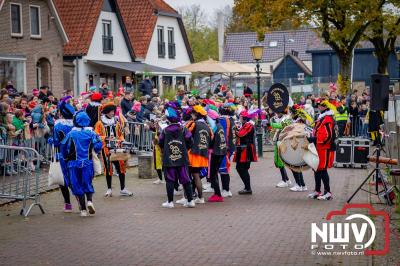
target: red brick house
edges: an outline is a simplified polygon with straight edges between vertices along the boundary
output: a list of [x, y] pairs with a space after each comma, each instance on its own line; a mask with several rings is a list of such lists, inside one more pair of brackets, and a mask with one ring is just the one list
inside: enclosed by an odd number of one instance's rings
[[34, 88], [44, 85], [48, 85], [56, 96], [60, 96], [63, 90], [63, 45], [68, 42], [68, 37], [62, 25], [56, 9], [52, 0], [0, 0], [0, 87], [3, 88], [10, 80], [18, 90], [28, 93]]

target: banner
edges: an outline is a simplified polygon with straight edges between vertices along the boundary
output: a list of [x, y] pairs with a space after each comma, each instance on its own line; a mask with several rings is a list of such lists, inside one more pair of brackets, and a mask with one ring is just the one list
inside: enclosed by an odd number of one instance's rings
[[282, 113], [287, 107], [289, 103], [289, 93], [287, 89], [284, 85], [280, 83], [277, 83], [272, 85], [268, 92], [267, 97], [267, 103], [269, 107], [273, 111], [277, 113]]

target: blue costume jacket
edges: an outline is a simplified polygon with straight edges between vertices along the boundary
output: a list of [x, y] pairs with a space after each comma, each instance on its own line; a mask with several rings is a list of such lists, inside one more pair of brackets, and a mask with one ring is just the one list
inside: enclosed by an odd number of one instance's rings
[[69, 186], [70, 182], [69, 181], [69, 175], [67, 165], [62, 155], [64, 149], [65, 150], [66, 149], [66, 145], [61, 143], [67, 135], [71, 130], [73, 127], [73, 123], [72, 119], [60, 119], [55, 122], [53, 138], [49, 139], [49, 143], [53, 143], [53, 145], [57, 148], [58, 148], [57, 158], [59, 159], [62, 172], [63, 173], [65, 186]]
[[102, 148], [102, 142], [99, 136], [90, 128], [85, 128], [90, 124], [90, 119], [85, 112], [78, 112], [74, 118], [74, 125], [75, 125], [62, 142], [66, 146], [65, 150], [62, 150], [62, 156], [67, 162], [72, 193], [76, 196], [81, 196], [87, 193], [95, 193], [92, 184], [92, 180], [94, 176], [92, 157], [92, 149], [98, 154]]

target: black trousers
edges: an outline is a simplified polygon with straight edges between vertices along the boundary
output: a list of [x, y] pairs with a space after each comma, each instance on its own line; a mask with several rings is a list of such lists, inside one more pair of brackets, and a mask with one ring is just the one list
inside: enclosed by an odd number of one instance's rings
[[119, 175], [120, 185], [121, 190], [123, 190], [125, 187], [125, 173], [122, 173], [120, 166], [119, 161], [112, 161], [109, 165], [108, 160], [108, 159], [105, 154], [103, 149], [102, 154], [102, 155], [104, 162], [105, 168], [105, 172], [108, 190], [112, 188], [112, 175], [109, 173], [111, 172], [109, 168], [110, 167], [114, 166], [116, 170], [118, 175]]
[[[176, 186], [176, 183], [168, 180], [166, 180], [166, 186], [168, 202], [173, 202], [174, 190]], [[187, 198], [188, 202], [192, 201], [193, 199], [193, 195], [191, 182], [189, 182], [183, 185], [184, 192]]]
[[315, 191], [320, 192], [321, 192], [321, 181], [323, 182], [324, 188], [324, 194], [328, 192], [330, 192], [329, 177], [327, 170], [320, 170], [314, 172], [315, 182]]
[[296, 183], [298, 186], [304, 187], [305, 185], [305, 184], [302, 172], [296, 172], [292, 170], [293, 175]]
[[289, 180], [285, 167], [281, 167], [283, 168], [279, 168], [281, 175], [282, 181], [286, 182], [289, 181]]
[[209, 174], [211, 185], [214, 190], [216, 195], [221, 196], [221, 192], [219, 184], [218, 173], [221, 163], [225, 156], [226, 155], [217, 155], [213, 154], [211, 155], [210, 166], [210, 174]]
[[248, 170], [250, 169], [251, 162], [246, 162], [240, 163], [242, 162], [237, 162], [236, 167], [236, 169], [241, 179], [244, 184], [246, 190], [251, 190], [251, 186], [250, 175]]
[[224, 173], [222, 174], [221, 172], [220, 176], [221, 176], [222, 189], [226, 191], [229, 191], [230, 187], [229, 189], [230, 181], [230, 175], [228, 173]]
[[86, 210], [86, 206], [85, 197], [86, 194], [86, 196], [87, 201], [92, 201], [92, 195], [94, 194], [90, 193], [87, 193], [84, 195], [78, 196], [77, 197], [78, 200], [80, 205], [80, 210]]
[[342, 121], [337, 121], [338, 131], [338, 133], [339, 137], [343, 137], [345, 130], [347, 122], [348, 121], [344, 120]]
[[59, 186], [64, 199], [64, 203], [66, 204], [70, 204], [71, 203], [70, 201], [70, 197], [69, 188], [66, 186], [61, 185]]

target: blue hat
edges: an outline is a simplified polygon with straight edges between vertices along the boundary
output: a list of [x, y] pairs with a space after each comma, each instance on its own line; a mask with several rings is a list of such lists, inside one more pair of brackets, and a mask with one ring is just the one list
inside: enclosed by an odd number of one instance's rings
[[75, 128], [76, 127], [81, 127], [81, 128], [89, 126], [91, 121], [89, 117], [86, 112], [82, 111], [79, 111], [75, 113], [74, 120], [73, 120]]
[[165, 114], [166, 116], [169, 121], [174, 123], [179, 122], [179, 114], [177, 110], [172, 107], [167, 107], [166, 111], [165, 109]]
[[68, 103], [64, 101], [62, 101], [59, 105], [59, 107], [58, 107], [63, 118], [68, 119], [73, 119], [74, 113], [75, 115], [75, 110], [73, 106], [72, 106]]

